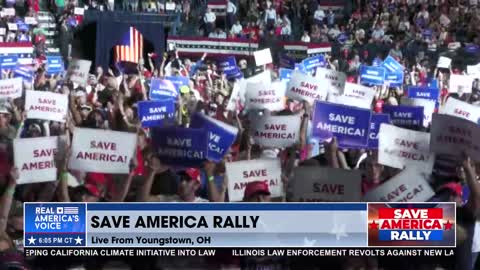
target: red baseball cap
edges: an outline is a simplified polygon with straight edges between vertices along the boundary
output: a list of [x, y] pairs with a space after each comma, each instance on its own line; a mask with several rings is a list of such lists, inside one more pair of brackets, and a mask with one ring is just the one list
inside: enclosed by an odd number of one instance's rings
[[270, 195], [271, 194], [269, 190], [268, 184], [264, 181], [255, 181], [248, 183], [245, 189], [244, 194], [244, 198], [249, 198], [258, 193], [262, 193], [268, 195]]
[[101, 196], [101, 193], [99, 188], [95, 185], [90, 183], [86, 183], [85, 185], [84, 183], [85, 190], [86, 188], [89, 193], [89, 194], [98, 198], [102, 197]]
[[190, 178], [199, 182], [201, 181], [200, 178], [200, 170], [195, 168], [189, 168], [185, 170], [185, 172]]
[[438, 189], [441, 190], [447, 189], [452, 191], [453, 192], [458, 196], [462, 196], [462, 189], [463, 189], [461, 184], [454, 182], [450, 182], [443, 185]]

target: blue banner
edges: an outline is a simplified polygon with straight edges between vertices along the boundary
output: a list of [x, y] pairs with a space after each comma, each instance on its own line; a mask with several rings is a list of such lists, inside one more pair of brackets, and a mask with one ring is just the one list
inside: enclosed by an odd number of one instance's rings
[[285, 68], [280, 68], [279, 71], [279, 78], [284, 81], [289, 82], [291, 78], [291, 76], [294, 70]]
[[152, 78], [151, 80], [149, 96], [151, 100], [160, 100], [170, 98], [176, 99], [180, 91], [176, 89], [174, 84], [170, 81], [156, 78]]
[[434, 100], [438, 100], [438, 99], [440, 92], [438, 88], [432, 87], [422, 87], [412, 86], [408, 88], [408, 97], [413, 98], [418, 98]]
[[390, 115], [388, 114], [372, 114], [370, 125], [369, 133], [368, 148], [371, 149], [377, 149], [378, 147], [378, 135], [380, 127], [382, 123], [390, 124]]
[[243, 74], [241, 70], [237, 65], [234, 70], [231, 73], [227, 74], [226, 75], [228, 80], [236, 79], [240, 79], [243, 78]]
[[33, 67], [27, 66], [17, 66], [14, 71], [14, 77], [17, 78], [22, 78], [27, 81], [32, 81], [34, 76], [34, 72]]
[[383, 112], [390, 115], [391, 123], [397, 126], [416, 130], [423, 126], [424, 107], [412, 106], [401, 105], [397, 106], [387, 105], [383, 105]]
[[207, 158], [208, 144], [207, 130], [202, 129], [196, 129], [184, 128], [170, 127], [168, 128], [158, 128], [152, 129], [152, 138], [154, 147], [162, 162], [169, 165], [176, 165], [182, 167], [201, 167], [203, 163]]
[[168, 99], [166, 100], [146, 101], [142, 101], [138, 103], [138, 112], [139, 118], [143, 127], [145, 128], [159, 126], [163, 126], [165, 122], [174, 121], [175, 117], [175, 105], [173, 99]]
[[295, 68], [295, 62], [296, 62], [294, 58], [290, 57], [289, 56], [285, 54], [281, 54], [280, 57], [280, 67], [288, 68], [291, 69]]
[[377, 57], [373, 60], [372, 65], [373, 66], [375, 67], [382, 66], [383, 60], [378, 57]]
[[323, 140], [331, 138], [334, 136], [337, 137], [338, 143], [340, 147], [366, 147], [368, 143], [369, 130], [370, 126], [371, 111], [370, 110], [330, 103], [316, 101], [313, 118], [313, 128], [312, 135]]
[[307, 72], [311, 72], [315, 70], [316, 70], [317, 67], [324, 67], [325, 65], [325, 60], [323, 55], [319, 55], [311, 57], [310, 57], [303, 60], [302, 62], [304, 67]]
[[55, 75], [64, 72], [64, 64], [63, 60], [61, 56], [47, 56], [47, 63], [46, 67], [47, 69], [46, 71], [48, 75]]
[[303, 73], [307, 73], [307, 69], [306, 71], [304, 64], [303, 66], [303, 63], [297, 63], [296, 65], [295, 63], [294, 70], [297, 70]]
[[197, 113], [192, 116], [190, 123], [190, 128], [202, 128], [208, 131], [208, 146], [207, 159], [217, 162], [222, 160], [225, 155], [228, 151], [230, 147], [234, 142], [236, 138], [238, 130], [235, 128], [215, 119], [209, 117], [203, 114]]
[[386, 71], [384, 67], [380, 67], [368, 66], [362, 65], [360, 68], [360, 82], [361, 84], [374, 85], [383, 85], [384, 83], [385, 75]]
[[232, 74], [236, 73], [237, 69], [238, 69], [236, 61], [236, 59], [234, 56], [230, 56], [228, 57], [223, 59], [218, 62], [219, 69], [228, 76], [230, 74]]
[[0, 56], [0, 68], [3, 69], [8, 70], [15, 69], [17, 65], [18, 60], [18, 56], [16, 55], [11, 55], [7, 56]]
[[391, 56], [389, 56], [383, 61], [382, 65], [387, 71], [389, 73], [397, 73], [401, 72], [403, 74], [404, 67], [397, 61]]
[[404, 79], [404, 75], [403, 71], [398, 72], [394, 73], [386, 72], [385, 82], [386, 81], [388, 82], [390, 87], [401, 87], [403, 84]]
[[175, 87], [178, 93], [179, 92], [181, 87], [184, 86], [189, 86], [189, 79], [188, 77], [180, 76], [167, 76], [166, 75], [165, 80], [171, 81]]

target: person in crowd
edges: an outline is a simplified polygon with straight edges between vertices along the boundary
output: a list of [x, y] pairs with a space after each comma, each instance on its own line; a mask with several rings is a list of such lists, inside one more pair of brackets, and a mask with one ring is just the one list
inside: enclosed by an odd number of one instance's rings
[[207, 8], [207, 10], [204, 16], [203, 15], [203, 20], [205, 24], [205, 36], [207, 36], [208, 37], [211, 32], [215, 29], [216, 16], [214, 12], [209, 8]]
[[227, 11], [226, 9], [227, 14], [226, 21], [226, 25], [227, 29], [230, 29], [234, 24], [235, 20], [235, 16], [237, 12], [237, 8], [235, 4], [230, 0], [227, 0]]
[[237, 19], [231, 28], [230, 33], [235, 37], [240, 38], [242, 35], [243, 31], [243, 27], [240, 21], [238, 20]]

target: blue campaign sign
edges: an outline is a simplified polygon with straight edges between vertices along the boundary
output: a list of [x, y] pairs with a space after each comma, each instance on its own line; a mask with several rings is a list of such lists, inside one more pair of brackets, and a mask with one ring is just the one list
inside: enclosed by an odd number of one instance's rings
[[171, 81], [175, 87], [178, 93], [179, 92], [181, 87], [184, 86], [188, 86], [189, 84], [189, 79], [188, 77], [180, 76], [167, 76], [166, 75], [165, 80]]
[[63, 60], [61, 56], [47, 56], [47, 64], [46, 66], [47, 70], [46, 70], [48, 75], [53, 75], [61, 73], [65, 70], [64, 68], [64, 64]]
[[323, 55], [319, 55], [311, 57], [305, 59], [302, 61], [303, 65], [304, 66], [306, 71], [309, 72], [316, 70], [317, 67], [321, 67], [325, 66], [325, 60]]
[[243, 78], [243, 74], [239, 67], [236, 66], [232, 72], [228, 74], [226, 74], [228, 80], [235, 79], [239, 79]]
[[165, 99], [167, 100], [142, 101], [138, 103], [138, 114], [143, 128], [159, 126], [163, 126], [167, 122], [174, 121], [175, 115], [175, 105], [173, 99]]
[[17, 65], [18, 60], [18, 56], [16, 55], [10, 55], [8, 56], [0, 56], [0, 68], [3, 69], [15, 69]]
[[373, 60], [372, 65], [373, 66], [381, 66], [383, 62], [380, 58], [377, 57]]
[[216, 162], [221, 161], [235, 140], [237, 135], [238, 129], [234, 127], [200, 113], [197, 113], [192, 116], [190, 123], [190, 128], [202, 128], [208, 131], [208, 148], [207, 157], [208, 159]]
[[208, 132], [204, 129], [181, 128], [173, 127], [168, 127], [166, 128], [156, 128], [152, 129], [152, 134], [153, 144], [162, 162], [169, 165], [176, 165], [182, 167], [201, 167], [203, 163], [207, 158], [208, 146]]
[[378, 147], [378, 135], [380, 127], [382, 123], [390, 124], [390, 115], [388, 114], [372, 114], [370, 125], [369, 133], [368, 148], [371, 149], [377, 149]]
[[408, 88], [408, 97], [411, 98], [418, 98], [434, 100], [438, 100], [440, 92], [439, 88], [433, 87], [426, 87], [412, 86]]
[[176, 89], [174, 84], [170, 81], [157, 78], [153, 78], [152, 80], [151, 78], [150, 91], [149, 96], [151, 100], [161, 100], [165, 99], [170, 98], [176, 99], [180, 91]]
[[228, 57], [223, 59], [218, 62], [219, 69], [224, 73], [228, 75], [229, 74], [236, 73], [237, 68], [238, 69], [236, 61], [236, 59], [234, 56], [230, 56]]
[[418, 129], [423, 126], [424, 108], [419, 106], [413, 106], [401, 105], [397, 106], [389, 105], [383, 105], [383, 112], [390, 115], [391, 123], [397, 126], [412, 129]]
[[403, 74], [404, 67], [397, 61], [391, 56], [389, 56], [383, 61], [382, 66], [390, 73], [397, 73], [401, 72]]
[[82, 203], [25, 203], [24, 210], [24, 217], [25, 247], [56, 247], [61, 246], [65, 247], [86, 246], [86, 205]]
[[281, 54], [280, 57], [280, 67], [288, 68], [291, 69], [295, 68], [295, 62], [296, 62], [294, 58], [290, 57], [289, 56], [285, 54]]
[[336, 136], [340, 147], [367, 147], [370, 125], [371, 111], [367, 109], [363, 109], [355, 107], [351, 107], [342, 105], [316, 101], [313, 118], [313, 126], [312, 135], [323, 140]]
[[280, 79], [288, 82], [289, 81], [290, 81], [291, 76], [294, 70], [285, 68], [280, 68], [279, 71], [279, 77]]
[[374, 85], [383, 85], [384, 83], [385, 75], [386, 71], [384, 67], [380, 67], [368, 66], [362, 65], [360, 68], [360, 82], [361, 84]]
[[297, 70], [303, 73], [307, 73], [307, 71], [304, 65], [302, 64], [304, 63], [297, 63], [296, 65], [295, 63], [294, 70]]
[[404, 79], [404, 75], [403, 71], [399, 71], [401, 72], [392, 73], [388, 72], [386, 74], [385, 81], [387, 81], [388, 82], [390, 87], [401, 87], [403, 84]]

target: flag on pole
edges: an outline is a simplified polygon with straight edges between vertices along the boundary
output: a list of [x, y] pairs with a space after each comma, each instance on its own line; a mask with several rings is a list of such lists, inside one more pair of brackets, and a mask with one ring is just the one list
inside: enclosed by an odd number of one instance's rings
[[133, 27], [130, 27], [129, 30], [123, 37], [120, 44], [114, 47], [115, 53], [115, 60], [114, 58], [115, 63], [122, 62], [129, 62], [138, 63], [139, 59], [143, 57], [143, 36], [138, 30]]

